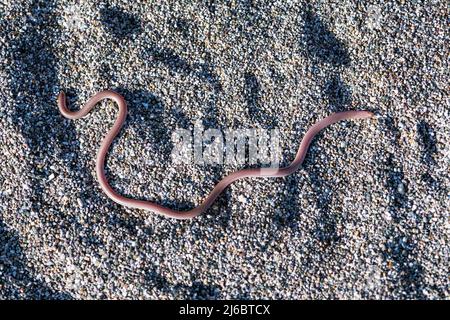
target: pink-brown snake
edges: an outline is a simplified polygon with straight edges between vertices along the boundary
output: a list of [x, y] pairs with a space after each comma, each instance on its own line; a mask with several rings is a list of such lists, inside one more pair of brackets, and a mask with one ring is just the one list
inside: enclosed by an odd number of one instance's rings
[[187, 219], [195, 217], [199, 215], [209, 208], [226, 187], [238, 179], [249, 177], [283, 177], [291, 174], [297, 170], [303, 162], [311, 142], [315, 136], [324, 128], [341, 120], [369, 118], [375, 116], [370, 111], [348, 111], [335, 113], [315, 123], [306, 133], [300, 145], [295, 158], [288, 166], [280, 168], [257, 168], [240, 170], [230, 174], [217, 183], [214, 188], [199, 206], [187, 211], [180, 211], [171, 209], [157, 204], [150, 201], [138, 200], [125, 197], [117, 193], [109, 184], [105, 175], [104, 166], [105, 158], [109, 148], [113, 140], [119, 132], [125, 120], [127, 113], [127, 104], [123, 97], [114, 91], [107, 90], [98, 93], [91, 97], [85, 105], [79, 111], [71, 111], [67, 108], [65, 92], [61, 92], [58, 97], [58, 106], [62, 115], [70, 119], [78, 119], [83, 117], [88, 114], [93, 107], [100, 101], [104, 99], [110, 99], [116, 102], [119, 108], [119, 114], [112, 127], [104, 139], [98, 152], [96, 164], [96, 171], [100, 185], [106, 194], [114, 201], [122, 205], [134, 208], [149, 210], [167, 217], [179, 219]]

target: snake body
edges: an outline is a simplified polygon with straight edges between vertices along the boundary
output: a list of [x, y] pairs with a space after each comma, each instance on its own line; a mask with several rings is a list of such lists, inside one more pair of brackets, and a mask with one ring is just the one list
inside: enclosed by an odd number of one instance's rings
[[348, 111], [335, 113], [319, 121], [309, 128], [302, 140], [294, 160], [290, 164], [285, 167], [273, 169], [274, 168], [256, 168], [239, 170], [230, 174], [217, 183], [214, 188], [199, 206], [187, 211], [180, 211], [171, 209], [160, 205], [153, 202], [128, 198], [121, 195], [114, 190], [108, 182], [105, 173], [105, 157], [112, 142], [119, 132], [126, 118], [127, 112], [127, 105], [125, 99], [119, 94], [113, 91], [106, 90], [96, 94], [88, 100], [86, 104], [78, 111], [70, 111], [67, 107], [67, 103], [65, 93], [61, 92], [58, 97], [58, 106], [61, 113], [64, 117], [71, 119], [78, 119], [86, 116], [95, 105], [102, 100], [106, 99], [110, 99], [117, 103], [119, 110], [118, 115], [112, 127], [107, 134], [102, 142], [97, 155], [96, 166], [96, 172], [101, 187], [106, 194], [114, 201], [122, 205], [139, 209], [149, 210], [167, 217], [178, 219], [187, 219], [195, 217], [207, 210], [228, 185], [237, 180], [242, 178], [253, 177], [283, 177], [291, 174], [297, 170], [304, 160], [310, 144], [314, 137], [324, 128], [342, 120], [355, 119], [363, 119], [373, 117], [373, 113], [366, 111]]

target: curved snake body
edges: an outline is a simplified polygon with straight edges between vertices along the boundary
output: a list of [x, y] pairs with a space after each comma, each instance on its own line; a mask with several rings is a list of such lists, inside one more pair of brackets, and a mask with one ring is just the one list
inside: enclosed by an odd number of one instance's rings
[[373, 117], [373, 113], [366, 111], [348, 111], [335, 113], [315, 123], [306, 133], [301, 142], [295, 158], [288, 166], [280, 168], [261, 168], [245, 169], [234, 172], [230, 174], [217, 183], [214, 188], [199, 206], [187, 211], [180, 211], [171, 209], [160, 205], [153, 202], [128, 198], [121, 195], [114, 190], [108, 182], [104, 171], [105, 158], [109, 148], [113, 140], [119, 132], [126, 118], [127, 112], [127, 105], [125, 99], [120, 95], [113, 91], [107, 90], [95, 94], [79, 111], [71, 111], [67, 108], [65, 92], [61, 92], [58, 97], [58, 106], [62, 115], [70, 119], [78, 119], [86, 116], [95, 105], [100, 101], [104, 99], [110, 99], [117, 103], [119, 108], [119, 112], [113, 126], [105, 137], [97, 154], [96, 171], [100, 185], [105, 193], [113, 200], [122, 205], [134, 208], [149, 210], [167, 217], [179, 219], [187, 219], [195, 217], [199, 215], [209, 208], [226, 187], [238, 179], [250, 177], [283, 177], [291, 174], [297, 170], [304, 160], [309, 146], [314, 137], [324, 128], [342, 120], [355, 119], [361, 119]]

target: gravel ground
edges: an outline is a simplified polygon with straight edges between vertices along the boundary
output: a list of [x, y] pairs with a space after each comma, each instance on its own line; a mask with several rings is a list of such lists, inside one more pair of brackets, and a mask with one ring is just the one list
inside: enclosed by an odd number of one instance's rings
[[[450, 132], [448, 3], [444, 1], [372, 1], [371, 5], [356, 1], [154, 1], [93, 1], [0, 0], [0, 298], [78, 299], [83, 298], [169, 299], [248, 298], [316, 299], [320, 298], [449, 299]], [[377, 119], [345, 122], [329, 127], [316, 139], [301, 170], [285, 179], [248, 179], [234, 183], [206, 215], [187, 221], [177, 221], [115, 204], [100, 189], [94, 171], [96, 150], [117, 113], [112, 103], [104, 102], [84, 120], [70, 121], [59, 115], [55, 100], [60, 89], [67, 90], [73, 106], [79, 106], [99, 90], [113, 89], [126, 96], [130, 111], [124, 129], [109, 153], [107, 171], [115, 188], [126, 195], [184, 209], [199, 203], [219, 178], [236, 169], [230, 166], [174, 165], [170, 158], [173, 129], [191, 127], [200, 119], [206, 128], [258, 128], [279, 130], [285, 165], [293, 158], [301, 138], [311, 123], [337, 110], [366, 109], [376, 112]]]

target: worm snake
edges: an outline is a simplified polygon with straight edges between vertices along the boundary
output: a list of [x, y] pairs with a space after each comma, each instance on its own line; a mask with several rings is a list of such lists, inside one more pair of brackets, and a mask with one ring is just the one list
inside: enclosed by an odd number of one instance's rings
[[109, 148], [113, 140], [119, 132], [126, 118], [127, 112], [127, 105], [125, 99], [119, 94], [113, 91], [106, 90], [96, 94], [88, 100], [86, 104], [78, 111], [70, 111], [67, 107], [66, 96], [64, 92], [60, 92], [58, 99], [58, 106], [60, 111], [63, 116], [69, 119], [78, 119], [86, 116], [95, 105], [100, 101], [104, 99], [110, 99], [117, 103], [119, 109], [119, 113], [112, 127], [103, 140], [97, 155], [96, 166], [96, 173], [101, 187], [106, 194], [114, 201], [122, 205], [139, 209], [149, 210], [167, 217], [178, 219], [187, 219], [195, 217], [199, 215], [209, 208], [226, 187], [238, 179], [250, 177], [283, 177], [294, 173], [301, 165], [304, 160], [310, 144], [314, 137], [324, 128], [342, 120], [355, 119], [363, 119], [373, 117], [373, 113], [366, 111], [348, 111], [335, 113], [319, 121], [309, 128], [302, 140], [294, 160], [290, 164], [285, 167], [277, 168], [256, 168], [240, 170], [230, 174], [217, 183], [213, 189], [200, 205], [188, 211], [180, 211], [171, 209], [157, 204], [150, 201], [138, 200], [125, 197], [117, 193], [108, 182], [106, 177], [104, 168], [105, 158]]

